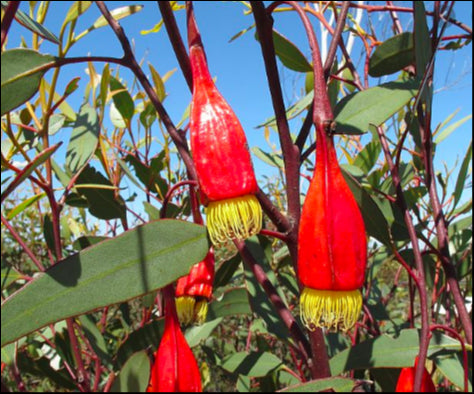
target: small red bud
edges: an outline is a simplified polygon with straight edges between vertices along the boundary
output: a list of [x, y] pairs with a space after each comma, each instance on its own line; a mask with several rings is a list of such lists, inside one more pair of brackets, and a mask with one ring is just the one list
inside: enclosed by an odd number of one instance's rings
[[[416, 357], [415, 362], [415, 367], [410, 367], [402, 368], [397, 383], [396, 387], [395, 392], [414, 392], [414, 384], [416, 369], [418, 362], [418, 357]], [[421, 385], [420, 392], [436, 392], [436, 388], [431, 377], [425, 366], [424, 368]]]
[[203, 261], [193, 266], [189, 274], [179, 279], [177, 283], [176, 292], [175, 290], [177, 312], [179, 320], [183, 325], [188, 325], [194, 322], [201, 324], [206, 320], [208, 307], [208, 302], [211, 298], [215, 269], [214, 253], [211, 249]]

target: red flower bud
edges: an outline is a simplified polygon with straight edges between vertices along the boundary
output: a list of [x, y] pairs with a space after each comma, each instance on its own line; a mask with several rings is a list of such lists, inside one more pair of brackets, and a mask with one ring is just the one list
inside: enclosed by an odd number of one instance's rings
[[261, 228], [262, 216], [261, 208], [255, 196], [258, 188], [244, 131], [236, 115], [217, 89], [210, 75], [203, 47], [193, 17], [188, 22], [189, 26], [190, 58], [193, 77], [193, 91], [190, 118], [191, 148], [199, 182], [202, 202], [206, 205], [207, 224], [212, 243], [223, 243], [233, 238], [244, 239], [259, 232]]
[[211, 249], [203, 261], [193, 266], [189, 274], [179, 279], [177, 285], [175, 293], [176, 299], [176, 307], [179, 320], [182, 324], [188, 325], [195, 321], [200, 325], [206, 320], [208, 307], [208, 302], [211, 298], [215, 269], [214, 253]]
[[[415, 367], [410, 367], [402, 368], [401, 372], [398, 379], [396, 387], [395, 392], [414, 392], [414, 384], [416, 368], [418, 363], [418, 357], [416, 357], [415, 362]], [[425, 366], [423, 373], [421, 385], [420, 392], [436, 392], [436, 388], [432, 380], [430, 375]]]
[[147, 392], [202, 392], [201, 378], [199, 369], [195, 358], [181, 330], [177, 316], [173, 296], [167, 296], [165, 293], [165, 329], [158, 349], [155, 355], [155, 360], [151, 372], [150, 382]]
[[301, 297], [301, 317], [306, 326], [310, 329], [317, 327], [348, 330], [354, 325], [360, 313], [362, 302], [362, 297], [358, 289], [363, 285], [367, 255], [367, 244], [364, 223], [358, 206], [340, 170], [332, 138], [326, 134], [324, 130], [318, 128], [316, 150], [316, 168], [303, 207], [299, 230], [298, 261], [298, 276], [304, 287]]

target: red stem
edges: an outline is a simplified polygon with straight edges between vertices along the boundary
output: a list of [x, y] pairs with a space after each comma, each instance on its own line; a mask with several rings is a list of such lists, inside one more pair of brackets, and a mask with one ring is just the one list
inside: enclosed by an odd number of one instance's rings
[[9, 1], [7, 6], [5, 10], [5, 13], [3, 19], [1, 23], [1, 48], [3, 48], [6, 39], [8, 34], [9, 29], [17, 11], [21, 1]]

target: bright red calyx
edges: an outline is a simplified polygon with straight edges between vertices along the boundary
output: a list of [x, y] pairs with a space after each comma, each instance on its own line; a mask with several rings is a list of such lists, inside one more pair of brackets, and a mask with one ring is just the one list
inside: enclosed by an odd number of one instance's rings
[[362, 306], [362, 297], [358, 289], [363, 286], [367, 256], [367, 243], [364, 222], [358, 206], [340, 170], [332, 138], [320, 125], [317, 129], [316, 158], [316, 167], [303, 207], [299, 230], [298, 253], [298, 277], [304, 287], [300, 299], [300, 312], [302, 320], [308, 329], [312, 330], [317, 327], [347, 331], [356, 323]]
[[358, 289], [363, 285], [367, 258], [367, 243], [364, 222], [357, 203], [340, 170], [332, 138], [326, 134], [323, 130], [319, 130], [317, 137], [316, 160], [316, 168], [303, 207], [299, 231], [298, 272], [299, 279], [305, 287], [321, 290], [353, 290]]
[[205, 206], [210, 201], [217, 201], [256, 193], [258, 188], [245, 135], [241, 125], [235, 114], [229, 105], [218, 91], [209, 73], [205, 55], [203, 48], [197, 44], [190, 47], [190, 57], [193, 75], [193, 93], [190, 118], [191, 146], [203, 200]]
[[180, 328], [174, 304], [174, 297], [166, 297], [165, 306], [165, 329], [158, 349], [155, 355], [155, 360], [151, 372], [150, 382], [147, 392], [202, 392], [202, 388], [200, 372], [195, 358]]
[[[395, 392], [414, 392], [414, 384], [416, 369], [418, 362], [418, 357], [416, 357], [415, 362], [415, 367], [410, 367], [402, 368], [401, 372], [398, 379], [396, 387]], [[436, 388], [430, 375], [425, 366], [423, 373], [421, 385], [420, 392], [436, 392]]]

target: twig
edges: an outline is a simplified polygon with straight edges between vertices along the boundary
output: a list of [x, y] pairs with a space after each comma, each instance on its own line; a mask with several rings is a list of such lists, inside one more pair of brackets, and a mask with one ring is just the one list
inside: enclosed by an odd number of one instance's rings
[[8, 34], [9, 29], [14, 18], [21, 1], [9, 1], [7, 7], [6, 7], [4, 16], [1, 25], [1, 48], [3, 48], [6, 39]]

